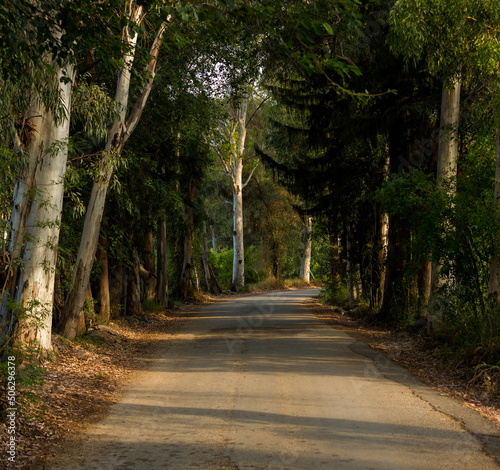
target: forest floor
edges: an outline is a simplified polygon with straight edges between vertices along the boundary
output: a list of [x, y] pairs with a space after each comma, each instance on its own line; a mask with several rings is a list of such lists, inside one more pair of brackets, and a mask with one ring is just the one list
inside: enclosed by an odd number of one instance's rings
[[[40, 364], [42, 368], [34, 376], [32, 389], [18, 390], [20, 404], [16, 424], [16, 462], [6, 467], [32, 470], [41, 470], [45, 461], [50, 460], [61, 448], [66, 438], [73, 436], [104, 417], [112, 404], [119, 401], [121, 388], [132, 378], [134, 371], [143, 369], [156, 354], [156, 348], [167, 335], [176, 335], [185, 321], [196, 314], [200, 308], [221, 298], [207, 296], [196, 304], [186, 304], [163, 313], [145, 313], [140, 317], [126, 317], [114, 321], [107, 327], [99, 327], [72, 344], [56, 336], [53, 340], [53, 353]], [[346, 314], [336, 312], [334, 308], [311, 301], [306, 304], [319, 318], [386, 354], [389, 358], [409, 369], [416, 376], [433, 387], [459, 399], [500, 425], [500, 398], [493, 393], [486, 377], [470, 377], [470, 371], [445, 365], [436, 348], [430, 348], [425, 338], [371, 326]], [[7, 428], [5, 423], [0, 423], [0, 440], [7, 443]], [[236, 294], [226, 294], [222, 298], [232, 297]], [[3, 451], [2, 464], [7, 455]]]

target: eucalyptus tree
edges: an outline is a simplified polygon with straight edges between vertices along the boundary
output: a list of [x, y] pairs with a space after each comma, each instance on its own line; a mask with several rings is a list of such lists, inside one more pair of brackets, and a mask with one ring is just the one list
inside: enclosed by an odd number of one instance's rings
[[129, 113], [128, 111], [130, 88], [133, 67], [139, 33], [137, 29], [141, 24], [147, 12], [140, 6], [131, 1], [126, 3], [126, 9], [123, 13], [131, 18], [132, 24], [123, 26], [122, 37], [126, 48], [122, 59], [124, 64], [120, 69], [117, 79], [115, 101], [119, 113], [109, 127], [108, 138], [101, 157], [99, 173], [93, 185], [87, 209], [83, 231], [72, 280], [72, 287], [66, 299], [61, 328], [62, 334], [68, 339], [74, 339], [84, 303], [98, 241], [108, 186], [114, 170], [116, 157], [120, 155], [125, 144], [136, 127], [146, 105], [153, 83], [157, 61], [160, 49], [170, 15], [165, 20], [161, 20], [151, 44], [150, 53], [145, 66], [145, 78], [141, 89]]
[[310, 282], [311, 268], [312, 240], [313, 218], [310, 216], [306, 216], [304, 225], [303, 230], [303, 244], [300, 274], [299, 273], [300, 278], [306, 282]]
[[232, 203], [233, 213], [233, 269], [231, 289], [237, 290], [244, 285], [244, 238], [243, 215], [243, 190], [248, 184], [256, 167], [255, 164], [244, 182], [243, 175], [244, 157], [247, 129], [251, 119], [248, 115], [248, 103], [251, 98], [246, 93], [241, 99], [239, 105], [230, 107], [230, 115], [222, 125], [222, 131], [220, 139], [213, 146], [224, 167], [224, 174], [231, 179], [233, 199]]
[[[495, 2], [470, 0], [450, 1], [427, 0], [423, 2], [411, 1], [396, 1], [391, 13], [391, 47], [397, 53], [403, 55], [408, 63], [423, 61], [427, 71], [443, 80], [443, 86], [438, 154], [437, 185], [442, 187], [445, 183], [451, 196], [456, 189], [460, 95], [462, 82], [478, 76], [497, 74], [494, 63], [498, 63], [498, 32], [499, 10]], [[490, 284], [490, 293], [498, 292], [498, 263], [495, 257], [492, 262], [492, 270]], [[433, 263], [432, 282], [434, 288], [445, 281], [444, 273], [440, 273], [440, 263]]]
[[[12, 131], [13, 145], [22, 163], [14, 193], [10, 224], [9, 264], [3, 292], [0, 313], [3, 341], [8, 340], [13, 333], [21, 343], [28, 343], [34, 348], [49, 349], [51, 344], [52, 310], [56, 259], [59, 236], [69, 131], [72, 89], [76, 56], [80, 48], [91, 47], [96, 36], [107, 30], [114, 2], [95, 7], [91, 2], [65, 2], [51, 1], [42, 3], [21, 0], [17, 2], [8, 1], [0, 7], [2, 49], [0, 58], [3, 74], [3, 100], [10, 96], [9, 113], [13, 118], [8, 126]], [[93, 36], [89, 35], [89, 28], [77, 19], [84, 15], [93, 19]]]

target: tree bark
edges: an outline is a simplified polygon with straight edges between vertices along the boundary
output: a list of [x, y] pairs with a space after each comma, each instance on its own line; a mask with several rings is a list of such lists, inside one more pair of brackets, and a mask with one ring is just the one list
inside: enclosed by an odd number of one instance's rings
[[215, 232], [215, 227], [213, 226], [211, 226], [211, 231], [212, 247], [213, 253], [217, 253], [217, 238]]
[[[379, 226], [377, 244], [379, 248], [378, 257], [378, 280], [376, 304], [381, 307], [384, 297], [386, 277], [386, 268], [389, 239], [389, 216], [387, 212], [380, 212], [379, 217]], [[384, 165], [383, 181], [385, 182], [389, 179], [390, 169], [390, 154], [389, 149], [386, 149], [387, 153]]]
[[210, 270], [208, 264], [209, 263], [208, 259], [208, 255], [207, 253], [203, 253], [201, 258], [204, 275], [207, 292], [212, 293], [213, 291], [212, 286], [212, 282]]
[[301, 265], [300, 274], [300, 278], [306, 282], [310, 282], [310, 271], [311, 257], [312, 235], [312, 216], [306, 216], [306, 223], [303, 229], [303, 245]]
[[348, 281], [349, 301], [349, 307], [352, 308], [357, 304], [358, 299], [356, 286], [355, 271], [355, 264], [353, 260], [353, 249], [351, 235], [351, 228], [349, 224], [346, 231], [346, 246], [347, 268]]
[[248, 98], [244, 96], [241, 107], [238, 112], [239, 137], [238, 142], [237, 153], [233, 157], [233, 172], [232, 176], [233, 180], [233, 268], [231, 290], [236, 291], [244, 285], [244, 274], [245, 270], [244, 261], [244, 244], [243, 221], [243, 200], [242, 193], [243, 189], [251, 178], [252, 173], [244, 185], [242, 180], [243, 172], [243, 154], [245, 146], [247, 127], [246, 121]]
[[[74, 339], [79, 318], [82, 312], [85, 288], [89, 281], [103, 214], [107, 190], [114, 168], [113, 160], [116, 154], [120, 154], [126, 142], [137, 125], [150, 93], [153, 82], [159, 49], [166, 26], [163, 22], [152, 45], [150, 58], [146, 68], [148, 76], [127, 120], [125, 121], [130, 86], [132, 63], [134, 59], [137, 33], [125, 27], [124, 36], [128, 47], [123, 60], [124, 66], [119, 73], [115, 100], [120, 111], [117, 119], [111, 126], [108, 139], [100, 165], [100, 175], [93, 185], [85, 219], [81, 241], [72, 280], [72, 286], [65, 305], [62, 330], [62, 334], [65, 338], [70, 340]], [[132, 20], [139, 25], [142, 20], [142, 6], [135, 6], [132, 15]]]
[[236, 291], [244, 285], [244, 249], [243, 226], [243, 209], [242, 186], [242, 172], [243, 166], [242, 161], [238, 161], [236, 164], [233, 186], [233, 268], [231, 288], [232, 291]]
[[107, 238], [102, 235], [99, 239], [98, 248], [96, 258], [100, 265], [101, 271], [101, 275], [99, 279], [99, 316], [100, 321], [107, 324], [110, 319], [111, 304], [110, 303], [109, 273], [108, 266]]
[[90, 284], [89, 284], [87, 288], [85, 304], [84, 315], [81, 315], [80, 320], [78, 326], [77, 336], [80, 336], [86, 333], [90, 327], [94, 318], [95, 313], [94, 306], [94, 301]]
[[216, 289], [214, 289], [216, 294], [220, 294], [222, 293], [222, 289], [211, 266], [209, 262], [208, 263], [208, 267], [211, 277], [211, 278], [214, 282], [215, 283]]
[[180, 296], [184, 301], [188, 298], [191, 285], [192, 258], [194, 230], [194, 217], [193, 204], [196, 193], [196, 179], [193, 179], [190, 184], [187, 209], [188, 212], [187, 217], [187, 222], [185, 239], [184, 244], [184, 253], [182, 270], [180, 279], [179, 290]]
[[198, 274], [198, 270], [196, 266], [196, 265], [193, 264], [193, 271], [195, 283], [195, 291], [198, 292], [200, 291], [200, 283]]
[[[1, 343], [7, 340], [15, 332], [16, 341], [25, 344], [36, 343], [42, 350], [51, 349], [51, 335], [55, 274], [64, 188], [64, 180], [67, 157], [67, 142], [69, 135], [73, 67], [69, 65], [60, 70], [53, 64], [62, 106], [67, 110], [65, 115], [58, 119], [43, 105], [41, 97], [33, 93], [24, 126], [27, 135], [16, 136], [15, 146], [19, 150], [26, 149], [29, 154], [28, 164], [22, 171], [14, 192], [13, 208], [11, 215], [11, 238], [10, 249], [11, 259], [20, 263], [9, 272], [8, 295], [4, 296], [0, 309]], [[14, 308], [6, 302], [8, 296], [16, 303]], [[59, 81], [64, 76], [71, 80], [66, 83]]]
[[[208, 249], [207, 230], [206, 224], [204, 221], [203, 227], [204, 245], [204, 249], [201, 258], [207, 292], [212, 293], [212, 282], [210, 270], [208, 265], [209, 263], [208, 253]], [[213, 231], [212, 234], [213, 236]]]
[[[450, 192], [455, 192], [456, 184], [458, 149], [458, 131], [460, 104], [461, 84], [457, 78], [452, 83], [453, 87], [450, 89], [444, 85], [442, 94], [441, 117], [438, 150], [437, 177], [437, 186], [441, 187], [446, 183], [451, 183]], [[434, 291], [448, 281], [451, 281], [451, 277], [443, 275], [440, 263], [433, 262], [432, 266], [431, 277], [431, 291]], [[437, 312], [429, 312], [427, 325], [429, 334], [433, 328], [433, 324], [440, 321], [440, 314]], [[448, 220], [444, 223], [450, 223]]]
[[[453, 88], [449, 90], [445, 85], [443, 88], [442, 97], [440, 131], [438, 149], [437, 186], [442, 187], [445, 182], [451, 182], [451, 186], [450, 191], [454, 193], [455, 189], [457, 170], [458, 146], [458, 138], [457, 138], [459, 119], [460, 101], [461, 85], [458, 79], [454, 79]], [[434, 289], [440, 285], [445, 281], [440, 272], [440, 266], [433, 262], [432, 271], [432, 285]]]
[[108, 276], [110, 283], [110, 319], [113, 318], [118, 317], [121, 312], [121, 306], [124, 300], [123, 294], [124, 290], [124, 271], [123, 266], [121, 262], [117, 263], [119, 264], [108, 270]]
[[138, 254], [136, 248], [133, 251], [133, 269], [128, 273], [127, 280], [127, 287], [126, 306], [125, 315], [130, 316], [134, 315], [137, 316], [142, 315], [142, 311], [140, 287], [140, 263]]
[[157, 302], [167, 308], [168, 306], [168, 286], [167, 263], [167, 235], [166, 220], [165, 218], [161, 218], [158, 223], [157, 255], [157, 276], [158, 280], [157, 285]]
[[153, 275], [155, 272], [154, 241], [153, 236], [153, 229], [151, 225], [150, 225], [146, 236], [144, 258], [144, 267], [150, 274], [148, 278], [144, 282], [144, 299], [151, 301], [156, 301], [156, 290], [157, 278]]
[[330, 234], [329, 237], [329, 244], [330, 272], [332, 283], [339, 284], [342, 276], [341, 271], [342, 271], [341, 266], [340, 259], [342, 248], [342, 242], [341, 238]]

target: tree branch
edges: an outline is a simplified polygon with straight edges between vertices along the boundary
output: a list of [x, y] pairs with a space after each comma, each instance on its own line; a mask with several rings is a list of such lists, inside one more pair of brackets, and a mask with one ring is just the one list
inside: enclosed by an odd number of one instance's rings
[[257, 163], [253, 169], [252, 170], [249, 176], [246, 181], [242, 186], [242, 189], [246, 187], [248, 184], [254, 173], [258, 166], [258, 161]]
[[260, 108], [269, 98], [269, 96], [264, 99], [263, 100], [256, 109], [250, 118], [247, 122], [246, 125], [248, 126], [257, 112]]
[[[155, 70], [158, 58], [159, 52], [167, 25], [167, 22], [163, 22], [160, 26], [150, 51], [150, 56], [146, 68], [146, 72], [148, 75], [143, 86], [141, 93], [137, 99], [126, 123], [122, 141], [120, 145], [123, 146], [133, 132], [139, 121], [150, 93], [155, 75]], [[170, 21], [170, 14], [166, 21]]]

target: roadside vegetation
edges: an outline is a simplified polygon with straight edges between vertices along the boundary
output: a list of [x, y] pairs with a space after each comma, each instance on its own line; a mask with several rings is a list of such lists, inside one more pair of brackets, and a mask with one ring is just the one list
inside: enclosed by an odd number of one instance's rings
[[20, 409], [27, 413], [51, 366], [45, 360], [62, 361], [57, 353], [103, 347], [95, 333], [113, 323], [150, 322], [151, 315], [168, 316], [188, 302], [237, 293], [321, 286], [323, 302], [395, 333], [413, 335], [408, 348], [430, 347], [448, 368], [468, 371], [470, 388], [489, 380], [488, 397], [499, 394], [500, 328], [500, 8], [491, 0], [292, 1], [282, 5], [272, 1], [144, 2], [113, 0], [107, 2], [7, 0], [0, 8], [0, 376], [0, 414], [6, 418], [9, 362], [15, 363]]

